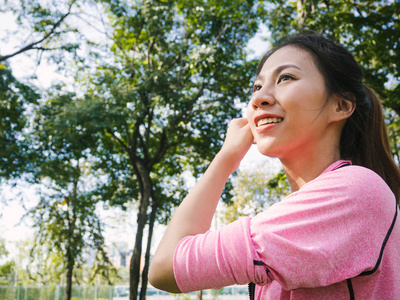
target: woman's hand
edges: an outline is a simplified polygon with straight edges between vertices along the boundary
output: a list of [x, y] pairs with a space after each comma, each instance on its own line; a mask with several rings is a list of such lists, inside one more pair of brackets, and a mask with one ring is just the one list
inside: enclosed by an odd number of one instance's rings
[[217, 156], [221, 156], [225, 159], [228, 159], [232, 168], [231, 173], [237, 170], [239, 166], [241, 161], [245, 155], [248, 151], [250, 147], [254, 142], [254, 138], [251, 131], [250, 127], [246, 118], [238, 118], [232, 120], [229, 125], [226, 137], [223, 146]]

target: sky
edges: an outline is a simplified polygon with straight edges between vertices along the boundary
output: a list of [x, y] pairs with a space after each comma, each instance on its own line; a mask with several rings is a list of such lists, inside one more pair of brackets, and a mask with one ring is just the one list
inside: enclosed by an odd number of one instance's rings
[[[33, 231], [30, 223], [28, 219], [20, 221], [27, 208], [32, 207], [38, 200], [36, 190], [39, 186], [31, 186], [22, 182], [18, 182], [16, 186], [4, 185], [0, 186], [0, 238], [4, 238], [7, 243], [6, 245], [11, 257], [17, 250], [14, 242], [26, 239], [32, 235]], [[130, 241], [128, 246], [132, 248], [134, 239], [136, 218], [134, 208], [125, 213], [117, 209], [110, 210], [101, 212], [104, 220], [108, 225], [105, 232], [108, 243], [112, 243], [121, 240]], [[28, 76], [34, 74], [37, 76], [37, 83], [39, 87], [45, 88], [50, 86], [54, 78], [59, 76], [56, 72], [56, 66], [47, 64], [44, 59], [38, 67], [27, 55], [23, 54], [10, 59], [9, 62], [13, 71], [13, 75], [22, 81]], [[11, 14], [0, 13], [0, 50], [2, 55], [8, 54], [14, 51], [17, 46], [16, 41], [9, 37], [9, 31], [17, 29], [14, 18]], [[268, 35], [266, 27], [262, 27], [261, 31], [249, 42], [249, 50], [253, 53], [248, 56], [255, 57], [261, 57], [267, 50], [268, 45], [263, 39]], [[265, 162], [271, 162], [271, 160], [261, 155], [254, 145], [252, 147], [242, 162], [241, 168], [249, 168], [256, 167]], [[157, 245], [164, 228], [156, 227], [155, 240], [153, 245]], [[278, 162], [273, 159], [272, 164], [277, 167]], [[3, 39], [8, 36], [8, 42], [3, 42]], [[24, 199], [23, 203], [20, 199]]]

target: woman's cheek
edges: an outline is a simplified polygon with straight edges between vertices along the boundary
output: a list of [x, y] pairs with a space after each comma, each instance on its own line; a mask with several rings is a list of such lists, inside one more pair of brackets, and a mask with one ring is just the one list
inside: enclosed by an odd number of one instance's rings
[[251, 106], [251, 101], [250, 101], [247, 107], [246, 114], [247, 119], [249, 124], [252, 129], [253, 132], [253, 117], [254, 111], [252, 107]]
[[247, 107], [247, 112], [246, 110], [248, 120], [250, 120], [250, 116], [253, 110], [251, 106], [252, 100], [253, 99], [251, 99], [248, 104]]

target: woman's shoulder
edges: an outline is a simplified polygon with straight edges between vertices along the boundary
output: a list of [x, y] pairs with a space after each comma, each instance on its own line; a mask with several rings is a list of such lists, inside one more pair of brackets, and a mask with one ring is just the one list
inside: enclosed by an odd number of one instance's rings
[[349, 165], [326, 173], [317, 178], [316, 183], [322, 182], [325, 183], [328, 181], [332, 181], [332, 184], [337, 184], [342, 187], [346, 187], [351, 190], [362, 192], [365, 192], [373, 190], [382, 191], [390, 191], [389, 187], [383, 179], [375, 172], [368, 168], [362, 166], [354, 165]]
[[375, 172], [365, 167], [354, 165], [348, 165], [322, 174], [314, 180], [305, 185], [299, 192], [306, 194], [314, 193], [319, 194], [323, 197], [328, 198], [347, 201], [358, 206], [368, 206], [381, 204], [385, 206], [394, 203], [395, 199], [394, 195], [384, 180]]

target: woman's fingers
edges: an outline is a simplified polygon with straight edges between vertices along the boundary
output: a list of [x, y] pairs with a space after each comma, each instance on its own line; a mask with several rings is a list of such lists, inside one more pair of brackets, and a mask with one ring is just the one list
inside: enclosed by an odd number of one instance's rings
[[226, 157], [230, 159], [234, 166], [235, 171], [252, 144], [254, 143], [254, 138], [250, 129], [250, 127], [246, 118], [238, 118], [231, 121], [228, 128], [224, 144], [220, 152], [222, 154]]

